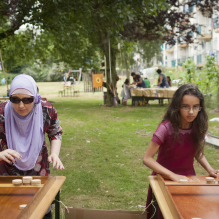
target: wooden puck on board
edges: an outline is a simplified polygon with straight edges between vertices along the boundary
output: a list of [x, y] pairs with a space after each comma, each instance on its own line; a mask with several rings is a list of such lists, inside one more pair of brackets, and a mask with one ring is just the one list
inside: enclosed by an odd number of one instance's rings
[[19, 209], [23, 209], [28, 205], [26, 204], [21, 204], [23, 205], [19, 205]]
[[26, 184], [30, 184], [32, 179], [34, 178], [31, 176], [26, 176], [24, 177], [23, 178], [23, 184], [25, 185]]
[[14, 179], [13, 181], [12, 179], [12, 184], [16, 186], [22, 185], [22, 180], [20, 179]]
[[41, 180], [39, 179], [32, 179], [31, 181], [31, 185], [36, 186], [41, 185]]
[[206, 177], [206, 182], [209, 184], [214, 184], [214, 178], [212, 177]]
[[186, 179], [180, 179], [179, 182], [182, 183], [188, 183], [188, 180]]

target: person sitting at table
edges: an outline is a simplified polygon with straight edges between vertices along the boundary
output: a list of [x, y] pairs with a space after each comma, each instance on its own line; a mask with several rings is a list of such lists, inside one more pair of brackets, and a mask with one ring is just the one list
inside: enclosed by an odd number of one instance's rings
[[165, 77], [167, 78], [167, 80], [169, 87], [172, 87], [171, 79], [170, 76]]
[[130, 85], [129, 87], [130, 83], [129, 79], [126, 79], [124, 83], [123, 88], [121, 92], [122, 101], [122, 105], [127, 106], [127, 100], [130, 99], [131, 99], [131, 95], [130, 90], [132, 88]]
[[158, 86], [164, 88], [166, 87], [167, 89], [169, 87], [166, 77], [162, 72], [161, 69], [158, 69], [157, 72], [159, 75], [159, 79]]
[[[64, 167], [59, 157], [62, 137], [62, 129], [59, 122], [55, 108], [48, 101], [42, 101], [40, 96], [37, 92], [37, 88], [36, 83], [32, 77], [27, 75], [22, 74], [15, 77], [11, 83], [10, 94], [10, 100], [0, 104], [0, 137], [1, 141], [0, 146], [0, 175], [4, 176], [9, 175], [36, 176], [48, 176], [50, 173], [49, 163], [53, 163], [53, 168], [64, 170]], [[45, 133], [47, 133], [50, 141], [50, 155], [49, 157], [45, 139]], [[52, 218], [50, 208], [47, 212], [45, 218]]]
[[150, 82], [148, 78], [144, 78], [144, 83], [145, 81], [146, 88], [150, 88]]
[[131, 75], [133, 78], [133, 83], [131, 85], [135, 84], [137, 87], [138, 88], [146, 88], [146, 86], [144, 80], [140, 77], [142, 76], [138, 75], [134, 72], [132, 72]]

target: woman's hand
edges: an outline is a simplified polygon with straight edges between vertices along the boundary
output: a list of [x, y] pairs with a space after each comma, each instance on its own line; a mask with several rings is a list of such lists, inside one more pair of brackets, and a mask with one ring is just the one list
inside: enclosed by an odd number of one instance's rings
[[53, 168], [59, 169], [62, 170], [64, 169], [64, 167], [60, 159], [57, 154], [51, 154], [48, 158], [49, 163], [53, 163]]
[[17, 152], [15, 150], [9, 149], [7, 149], [1, 152], [0, 153], [0, 161], [4, 160], [6, 162], [10, 164], [16, 163], [15, 158], [19, 159], [19, 160], [21, 159], [21, 155]]
[[182, 175], [177, 175], [179, 174], [172, 173], [170, 176], [170, 180], [178, 182], [179, 182], [181, 178], [182, 179], [191, 180], [187, 177]]

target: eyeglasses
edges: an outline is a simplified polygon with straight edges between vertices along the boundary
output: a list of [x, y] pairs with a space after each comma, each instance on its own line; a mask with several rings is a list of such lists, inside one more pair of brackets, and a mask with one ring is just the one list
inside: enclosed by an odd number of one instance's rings
[[34, 97], [28, 97], [20, 99], [21, 98], [10, 96], [10, 100], [12, 103], [19, 104], [21, 101], [25, 104], [29, 104], [33, 102], [34, 101]]
[[191, 107], [187, 106], [184, 106], [180, 107], [183, 111], [190, 112], [191, 108], [194, 112], [198, 112], [201, 111], [202, 107], [198, 106]]

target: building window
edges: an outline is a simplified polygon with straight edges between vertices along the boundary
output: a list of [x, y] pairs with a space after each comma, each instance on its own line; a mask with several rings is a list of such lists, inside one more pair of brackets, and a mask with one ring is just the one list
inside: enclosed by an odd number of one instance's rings
[[219, 28], [219, 18], [217, 17], [213, 19], [213, 28], [215, 29]]

